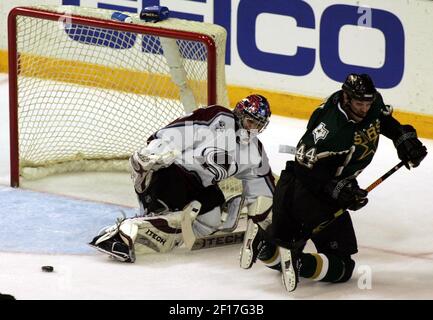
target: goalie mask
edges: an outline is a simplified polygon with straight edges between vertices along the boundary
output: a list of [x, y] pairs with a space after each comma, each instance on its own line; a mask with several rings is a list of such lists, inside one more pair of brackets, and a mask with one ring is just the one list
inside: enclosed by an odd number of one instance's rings
[[252, 95], [248, 96], [237, 103], [233, 111], [238, 121], [240, 127], [244, 129], [250, 133], [253, 132], [259, 133], [263, 131], [269, 123], [269, 119], [271, 115], [270, 106], [266, 98], [262, 96], [257, 94]]

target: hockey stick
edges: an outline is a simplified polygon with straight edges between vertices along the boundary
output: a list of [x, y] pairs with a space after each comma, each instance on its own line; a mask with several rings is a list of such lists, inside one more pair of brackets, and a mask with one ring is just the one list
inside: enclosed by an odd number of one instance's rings
[[[402, 161], [398, 163], [398, 164], [388, 171], [386, 173], [376, 180], [366, 188], [366, 191], [369, 192], [375, 188], [381, 183], [394, 173], [404, 165], [403, 161]], [[313, 229], [312, 234], [316, 234], [322, 230], [330, 224], [338, 217], [343, 214], [346, 210], [342, 209], [341, 209], [334, 213], [333, 218], [322, 223], [315, 228]], [[296, 154], [296, 147], [291, 146], [287, 145], [279, 145], [279, 152], [282, 153]]]
[[279, 153], [283, 153], [296, 154], [296, 147], [291, 146], [287, 145], [279, 145]]
[[[398, 164], [388, 171], [383, 175], [368, 186], [365, 190], [369, 192], [375, 188], [404, 165], [404, 161], [402, 161], [398, 163]], [[322, 223], [315, 228], [313, 229], [312, 234], [314, 235], [318, 233], [328, 226], [330, 224], [333, 222], [341, 215], [346, 211], [345, 209], [341, 209], [334, 213], [334, 217]]]

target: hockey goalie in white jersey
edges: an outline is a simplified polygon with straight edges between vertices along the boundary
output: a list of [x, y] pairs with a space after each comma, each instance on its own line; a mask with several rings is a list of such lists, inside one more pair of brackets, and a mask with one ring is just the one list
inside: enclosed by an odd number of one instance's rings
[[[269, 216], [274, 188], [274, 181], [267, 157], [257, 135], [267, 127], [271, 113], [269, 103], [264, 96], [253, 94], [238, 102], [233, 111], [218, 105], [197, 109], [192, 113], [176, 120], [158, 131], [149, 138], [146, 147], [135, 152], [130, 158], [133, 184], [140, 203], [140, 216], [120, 220], [114, 225], [104, 230], [90, 242], [91, 246], [121, 261], [134, 263], [136, 253], [167, 252], [183, 242], [191, 241], [191, 234], [199, 238], [205, 237], [215, 233], [231, 231], [236, 227], [240, 209], [244, 206], [248, 208], [248, 213], [256, 222], [269, 220]], [[234, 176], [242, 181], [243, 194], [226, 200], [217, 183]], [[225, 212], [222, 216], [222, 207]]]

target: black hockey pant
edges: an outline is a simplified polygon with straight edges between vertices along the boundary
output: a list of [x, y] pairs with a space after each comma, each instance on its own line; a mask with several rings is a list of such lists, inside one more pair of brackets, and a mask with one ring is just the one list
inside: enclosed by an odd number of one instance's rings
[[159, 202], [161, 201], [168, 207], [170, 211], [179, 211], [192, 201], [196, 200], [200, 202], [202, 206], [199, 214], [203, 214], [224, 203], [225, 199], [221, 189], [216, 185], [205, 187], [201, 184], [195, 176], [176, 165], [173, 164], [166, 168], [163, 168], [153, 173], [150, 184], [143, 194], [138, 194], [140, 200], [145, 208], [148, 208], [149, 212], [157, 212], [165, 207]]

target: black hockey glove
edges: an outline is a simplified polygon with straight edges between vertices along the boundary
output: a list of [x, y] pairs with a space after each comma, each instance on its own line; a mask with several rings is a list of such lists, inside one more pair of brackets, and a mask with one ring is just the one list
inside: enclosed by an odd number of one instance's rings
[[420, 163], [427, 155], [427, 150], [426, 148], [417, 137], [416, 130], [410, 125], [402, 125], [400, 129], [399, 128], [400, 134], [393, 142], [397, 150], [398, 156], [405, 164], [406, 168], [410, 169], [410, 167], [417, 167]]
[[360, 209], [365, 206], [368, 202], [367, 195], [369, 194], [366, 190], [359, 188], [357, 180], [352, 178], [352, 179], [333, 180], [325, 186], [325, 192], [330, 195], [333, 199], [337, 200], [338, 204], [344, 209], [347, 209], [355, 211]]

